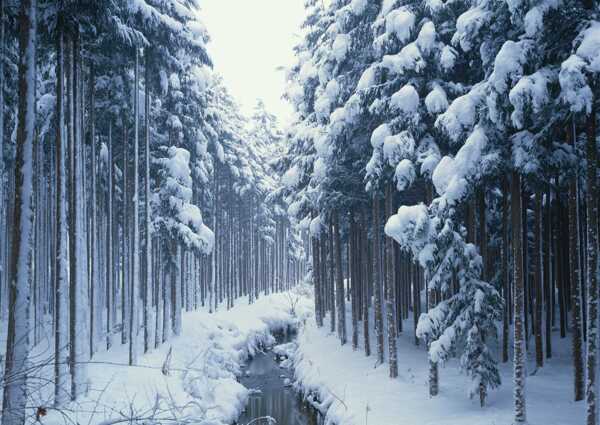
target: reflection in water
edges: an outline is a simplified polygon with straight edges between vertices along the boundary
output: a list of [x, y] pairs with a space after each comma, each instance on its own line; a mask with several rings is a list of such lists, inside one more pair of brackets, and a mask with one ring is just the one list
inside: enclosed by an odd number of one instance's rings
[[[289, 370], [281, 369], [275, 359], [275, 355], [271, 351], [263, 354], [257, 354], [250, 362], [247, 368], [247, 372], [241, 380], [242, 385], [250, 389], [257, 389], [262, 392], [250, 395], [245, 411], [237, 422], [244, 425], [259, 417], [269, 416], [275, 419], [277, 425], [319, 425], [316, 412], [304, 404], [293, 388], [284, 386], [285, 378], [291, 379], [291, 374]], [[267, 420], [253, 422], [253, 425], [267, 425]]]

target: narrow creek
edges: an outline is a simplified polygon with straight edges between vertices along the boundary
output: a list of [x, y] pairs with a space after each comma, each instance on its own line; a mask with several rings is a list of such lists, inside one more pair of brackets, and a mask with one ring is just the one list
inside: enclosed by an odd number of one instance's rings
[[[290, 384], [293, 379], [293, 370], [280, 367], [277, 355], [271, 349], [258, 353], [247, 363], [240, 381], [245, 387], [251, 390], [246, 409], [236, 423], [243, 425], [251, 424], [256, 425], [320, 425], [322, 422], [316, 410], [305, 403]], [[295, 340], [295, 336], [286, 334], [276, 335], [277, 345]]]

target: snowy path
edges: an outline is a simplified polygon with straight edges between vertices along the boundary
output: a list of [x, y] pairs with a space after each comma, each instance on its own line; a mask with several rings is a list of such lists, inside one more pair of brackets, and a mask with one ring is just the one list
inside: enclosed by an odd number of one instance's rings
[[[311, 306], [307, 298], [292, 299], [289, 295], [277, 294], [261, 298], [254, 305], [247, 305], [247, 300], [240, 299], [232, 311], [220, 311], [213, 315], [203, 311], [184, 314], [183, 335], [142, 357], [139, 367], [122, 366], [127, 363], [127, 346], [116, 347], [110, 351], [96, 354], [89, 368], [91, 388], [88, 396], [62, 412], [50, 411], [48, 416], [42, 420], [44, 424], [62, 424], [76, 422], [82, 424], [111, 424], [131, 418], [157, 420], [161, 423], [220, 425], [232, 423], [237, 418], [244, 407], [248, 395], [246, 390], [236, 379], [240, 372], [240, 367], [253, 352], [263, 343], [271, 341], [271, 332], [290, 326], [295, 326], [309, 314]], [[163, 376], [161, 369], [171, 346], [172, 354], [169, 376]], [[296, 302], [294, 315], [290, 314], [291, 301]]]
[[[307, 391], [317, 394], [328, 410], [328, 419], [339, 425], [510, 425], [512, 421], [512, 371], [510, 364], [501, 366], [503, 384], [500, 389], [491, 392], [488, 406], [480, 410], [477, 400], [469, 400], [467, 396], [468, 379], [458, 373], [455, 362], [448, 363], [445, 367], [440, 369], [440, 395], [433, 400], [427, 396], [427, 364], [424, 349], [415, 347], [412, 340], [412, 332], [407, 332], [399, 338], [399, 377], [395, 380], [389, 379], [387, 363], [375, 368], [375, 355], [365, 358], [361, 343], [359, 351], [353, 352], [351, 344], [341, 347], [338, 339], [327, 331], [329, 323], [327, 318], [325, 329], [317, 329], [314, 320], [310, 318], [299, 337], [299, 350], [295, 358], [297, 384]], [[545, 367], [527, 380], [528, 414], [529, 425], [568, 425], [584, 422], [585, 404], [571, 402], [572, 372], [570, 365], [569, 339], [559, 340], [554, 340], [555, 356]], [[406, 329], [412, 329], [412, 323], [405, 322]], [[529, 372], [533, 372], [533, 363], [529, 362]], [[370, 344], [374, 350], [374, 341]]]

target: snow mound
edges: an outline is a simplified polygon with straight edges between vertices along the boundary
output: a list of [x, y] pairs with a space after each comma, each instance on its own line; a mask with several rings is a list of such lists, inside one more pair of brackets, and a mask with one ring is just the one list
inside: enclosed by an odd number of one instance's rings
[[[90, 390], [86, 396], [66, 407], [73, 423], [84, 423], [93, 425], [118, 421], [127, 422], [129, 417], [149, 417], [147, 423], [191, 423], [223, 425], [235, 422], [245, 407], [250, 392], [236, 380], [242, 373], [242, 366], [250, 356], [275, 342], [272, 332], [296, 328], [311, 315], [312, 304], [304, 287], [289, 292], [261, 297], [254, 304], [248, 305], [248, 300], [244, 298], [237, 300], [238, 305], [228, 311], [224, 309], [211, 315], [206, 311], [184, 313], [182, 335], [143, 356], [138, 367], [127, 366], [128, 345], [115, 346], [111, 350], [97, 353], [89, 367]], [[66, 419], [58, 411], [50, 410], [44, 420], [44, 425], [63, 425]], [[54, 371], [50, 363], [46, 372], [50, 378]], [[280, 346], [281, 353], [287, 353], [292, 347]], [[48, 388], [48, 399], [52, 398], [53, 388]], [[42, 401], [46, 395], [37, 395]], [[54, 342], [48, 341], [50, 348]]]

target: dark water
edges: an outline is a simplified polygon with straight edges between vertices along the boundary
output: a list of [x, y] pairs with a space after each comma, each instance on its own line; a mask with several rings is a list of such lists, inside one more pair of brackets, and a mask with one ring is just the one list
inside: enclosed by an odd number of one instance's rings
[[[318, 416], [315, 410], [304, 403], [294, 389], [283, 384], [285, 379], [292, 380], [292, 371], [280, 367], [273, 352], [268, 351], [256, 355], [248, 364], [240, 381], [246, 388], [260, 390], [260, 393], [251, 394], [245, 411], [239, 419], [238, 424], [245, 425], [255, 420], [252, 425], [271, 425], [275, 423], [279, 425], [319, 425]], [[266, 416], [274, 418], [276, 422], [255, 419]], [[279, 342], [288, 342], [284, 340]]]

